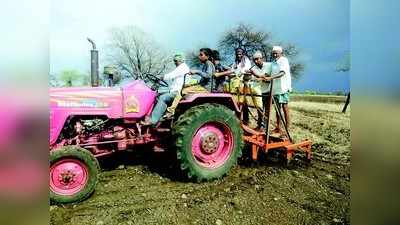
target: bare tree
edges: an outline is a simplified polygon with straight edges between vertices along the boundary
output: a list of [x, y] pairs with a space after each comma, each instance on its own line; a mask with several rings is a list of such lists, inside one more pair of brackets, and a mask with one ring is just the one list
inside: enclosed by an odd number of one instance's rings
[[236, 48], [242, 48], [248, 56], [252, 54], [256, 51], [261, 50], [267, 52], [272, 49], [271, 45], [268, 43], [269, 37], [270, 39], [270, 34], [265, 32], [260, 31], [256, 31], [251, 25], [243, 24], [242, 23], [237, 26], [231, 29], [226, 31], [222, 36], [219, 42], [219, 47], [222, 54], [233, 60], [234, 53]]
[[[263, 52], [267, 60], [271, 60], [272, 42], [270, 33], [264, 31], [256, 30], [253, 26], [246, 24], [241, 23], [235, 27], [226, 31], [222, 36], [219, 42], [218, 46], [220, 51], [227, 61], [233, 62], [234, 58], [234, 53], [236, 48], [242, 48], [248, 56], [251, 56], [255, 51], [259, 50]], [[286, 56], [290, 59], [291, 67], [291, 71], [293, 79], [298, 79], [304, 70], [304, 64], [298, 61], [296, 58], [300, 51], [295, 45], [291, 44], [278, 43], [284, 48], [284, 52]]]
[[154, 40], [140, 29], [134, 26], [128, 26], [120, 28], [114, 28], [110, 30], [110, 38], [107, 45], [108, 51], [107, 58], [110, 63], [116, 65], [124, 77], [131, 77], [134, 79], [141, 79], [148, 82], [147, 74], [151, 74], [157, 76], [159, 76], [165, 72], [171, 65], [171, 59]]

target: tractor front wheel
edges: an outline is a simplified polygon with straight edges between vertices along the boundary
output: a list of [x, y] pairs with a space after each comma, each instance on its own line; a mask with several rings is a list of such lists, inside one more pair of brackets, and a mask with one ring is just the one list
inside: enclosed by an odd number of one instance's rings
[[56, 203], [69, 203], [82, 201], [88, 197], [94, 190], [98, 180], [99, 170], [99, 164], [96, 158], [87, 150], [76, 146], [67, 146], [50, 152], [50, 175], [49, 179], [50, 183], [50, 201]]
[[193, 107], [179, 117], [174, 126], [174, 134], [177, 152], [177, 157], [180, 162], [181, 169], [185, 171], [189, 177], [198, 180], [196, 181], [209, 180], [221, 177], [228, 173], [231, 168], [236, 164], [237, 160], [241, 155], [241, 149], [243, 145], [242, 135], [242, 131], [239, 120], [233, 111], [222, 105], [216, 104], [205, 104]]

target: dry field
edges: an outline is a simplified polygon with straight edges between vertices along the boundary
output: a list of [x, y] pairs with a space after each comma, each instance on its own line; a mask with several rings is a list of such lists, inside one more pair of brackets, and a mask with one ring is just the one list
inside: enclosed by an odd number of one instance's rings
[[104, 169], [95, 193], [87, 200], [78, 204], [62, 205], [54, 205], [50, 206], [51, 224], [58, 225], [108, 225], [119, 224], [128, 225], [137, 224], [141, 225], [150, 224], [236, 224], [240, 225], [251, 224], [350, 224], [350, 107], [345, 115], [341, 113], [342, 103], [326, 99], [319, 101], [300, 97], [295, 98], [290, 104], [293, 121], [292, 135], [296, 141], [307, 137], [313, 140], [314, 159], [310, 166], [298, 160], [288, 167], [278, 162], [262, 160], [257, 163], [251, 163], [245, 158], [223, 179], [205, 183], [193, 183], [185, 180], [170, 163], [174, 156], [164, 153], [147, 154], [145, 150], [122, 154], [102, 162]]

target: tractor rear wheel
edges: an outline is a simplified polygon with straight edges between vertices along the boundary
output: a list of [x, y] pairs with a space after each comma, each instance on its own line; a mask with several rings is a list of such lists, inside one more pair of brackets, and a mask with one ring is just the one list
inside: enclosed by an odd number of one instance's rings
[[182, 114], [175, 123], [173, 131], [177, 152], [177, 156], [181, 168], [189, 177], [198, 181], [206, 180], [210, 180], [221, 177], [228, 173], [231, 168], [237, 163], [237, 159], [241, 156], [241, 151], [243, 144], [242, 135], [242, 131], [239, 120], [233, 111], [223, 105], [215, 104], [203, 104], [191, 108]]
[[100, 169], [98, 161], [88, 150], [75, 146], [67, 146], [50, 152], [50, 175], [49, 179], [50, 183], [50, 201], [56, 203], [69, 203], [82, 201], [92, 194], [96, 186]]

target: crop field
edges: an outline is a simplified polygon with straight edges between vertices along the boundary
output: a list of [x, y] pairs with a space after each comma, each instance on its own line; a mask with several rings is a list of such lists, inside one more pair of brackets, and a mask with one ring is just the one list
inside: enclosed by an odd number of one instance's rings
[[303, 162], [301, 157], [288, 166], [276, 160], [262, 159], [256, 163], [250, 161], [244, 156], [228, 175], [222, 179], [204, 183], [195, 183], [187, 181], [172, 163], [174, 155], [167, 153], [150, 153], [147, 148], [124, 153], [101, 161], [103, 169], [96, 191], [90, 198], [80, 203], [64, 205], [50, 205], [51, 225], [88, 225], [179, 224], [202, 224], [207, 225], [236, 224], [240, 225], [253, 224], [277, 224], [281, 225], [310, 224], [350, 224], [350, 162], [351, 158], [350, 137], [350, 106], [346, 114], [340, 113], [346, 97], [324, 96], [315, 97], [303, 96], [294, 96], [290, 105], [292, 120], [291, 135], [298, 141], [307, 138], [313, 140], [313, 162], [309, 165]]
[[295, 94], [291, 94], [290, 97], [292, 101], [306, 101], [310, 102], [329, 103], [334, 103], [343, 104], [346, 100], [346, 96], [325, 95], [313, 95]]

